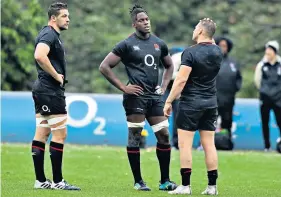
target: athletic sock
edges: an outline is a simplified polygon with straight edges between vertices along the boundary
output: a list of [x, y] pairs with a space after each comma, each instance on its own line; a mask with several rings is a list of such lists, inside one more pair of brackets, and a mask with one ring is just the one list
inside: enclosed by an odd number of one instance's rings
[[191, 172], [192, 172], [191, 168], [181, 168], [180, 172], [181, 172], [182, 181], [182, 185], [185, 186], [186, 186], [190, 185], [190, 180]]
[[53, 179], [54, 183], [56, 183], [61, 182], [63, 178], [62, 175], [62, 166], [63, 150], [64, 144], [62, 144], [51, 141], [50, 144], [50, 155], [52, 166], [53, 175]]
[[127, 147], [127, 152], [128, 158], [132, 172], [134, 177], [135, 183], [137, 183], [141, 181], [142, 179], [141, 175], [140, 162], [140, 148], [138, 147]]
[[170, 144], [166, 145], [157, 143], [156, 152], [157, 157], [159, 162], [161, 177], [161, 183], [165, 183], [168, 180], [170, 180], [169, 177], [170, 159], [171, 153], [171, 148]]
[[217, 170], [211, 170], [213, 171], [208, 171], [208, 185], [216, 185], [216, 181], [218, 177], [218, 175]]
[[39, 141], [33, 140], [32, 143], [32, 154], [34, 165], [35, 173], [36, 177], [36, 181], [37, 180], [41, 182], [45, 182], [46, 180], [46, 178], [44, 172], [44, 159], [45, 147], [45, 143]]

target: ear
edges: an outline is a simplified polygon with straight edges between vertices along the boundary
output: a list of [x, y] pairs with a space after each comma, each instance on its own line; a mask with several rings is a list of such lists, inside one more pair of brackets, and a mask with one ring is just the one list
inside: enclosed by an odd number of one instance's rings
[[57, 16], [53, 15], [52, 14], [51, 19], [54, 23], [56, 21], [56, 17]]
[[133, 29], [134, 28], [136, 28], [136, 25], [134, 21], [132, 24]]
[[199, 28], [198, 35], [204, 34], [203, 33], [203, 28]]

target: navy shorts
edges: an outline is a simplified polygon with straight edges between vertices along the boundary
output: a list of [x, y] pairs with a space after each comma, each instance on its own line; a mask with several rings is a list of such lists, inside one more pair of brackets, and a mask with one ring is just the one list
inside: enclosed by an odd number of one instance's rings
[[66, 114], [66, 105], [65, 96], [53, 95], [40, 94], [33, 92], [32, 91], [33, 101], [34, 99], [35, 110], [36, 114], [47, 115]]
[[201, 130], [214, 131], [215, 131], [216, 127], [216, 122], [218, 117], [218, 113], [217, 108], [209, 108], [211, 109], [206, 109], [198, 111], [190, 109], [179, 109], [176, 120], [177, 126], [179, 129], [191, 131]]
[[164, 116], [163, 110], [164, 106], [164, 102], [162, 98], [162, 97], [157, 98], [153, 98], [149, 99], [149, 98], [128, 97], [124, 97], [123, 102], [123, 106], [125, 110], [127, 116], [134, 114], [142, 114], [146, 116], [146, 117], [163, 116]]

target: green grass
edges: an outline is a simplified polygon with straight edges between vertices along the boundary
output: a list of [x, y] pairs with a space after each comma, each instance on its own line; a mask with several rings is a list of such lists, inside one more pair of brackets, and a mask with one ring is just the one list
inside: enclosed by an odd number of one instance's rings
[[[40, 197], [44, 197], [61, 196], [66, 197], [77, 196], [82, 197], [86, 196], [109, 197], [130, 197], [147, 196], [160, 197], [171, 196], [164, 192], [158, 191], [159, 172], [158, 163], [154, 149], [145, 150], [141, 152], [142, 170], [143, 177], [152, 190], [151, 192], [138, 192], [133, 189], [132, 177], [126, 155], [125, 148], [113, 147], [80, 146], [66, 145], [64, 155], [64, 161], [63, 168], [64, 178], [70, 183], [81, 187], [82, 191], [70, 191], [36, 190], [33, 189], [34, 179], [33, 164], [29, 145], [13, 144], [2, 144], [2, 167], [1, 172], [2, 180], [1, 185], [2, 187], [1, 192], [3, 197], [29, 197], [33, 196]], [[219, 172], [218, 187], [220, 196], [270, 197], [281, 196], [281, 155], [274, 153], [252, 152], [219, 152]], [[195, 151], [193, 153], [192, 186], [193, 196], [200, 196], [201, 191], [205, 188], [207, 183], [206, 172], [204, 162], [204, 153]], [[180, 183], [179, 153], [173, 150], [171, 165], [171, 177], [173, 181]], [[47, 177], [52, 178], [49, 155], [47, 150], [45, 157], [45, 172]]]

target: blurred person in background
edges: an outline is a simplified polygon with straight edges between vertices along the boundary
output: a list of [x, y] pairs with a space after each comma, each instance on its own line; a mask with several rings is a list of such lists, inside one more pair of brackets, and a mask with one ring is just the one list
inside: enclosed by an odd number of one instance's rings
[[281, 58], [278, 54], [279, 50], [279, 43], [276, 41], [269, 41], [265, 46], [265, 54], [262, 60], [258, 63], [256, 67], [254, 80], [255, 84], [259, 91], [260, 106], [260, 110], [262, 126], [262, 130], [263, 134], [265, 151], [269, 151], [271, 147], [270, 142], [269, 131], [269, 127], [270, 111], [273, 110], [274, 112], [276, 121], [279, 128], [280, 133], [280, 137], [277, 141], [277, 147], [280, 142], [281, 132]]
[[[166, 100], [170, 92], [174, 81], [176, 77], [181, 64], [181, 58], [182, 52], [178, 52], [174, 54], [171, 57], [174, 65], [174, 69], [172, 79], [170, 82], [164, 95], [165, 100]], [[178, 138], [176, 122], [176, 117], [178, 109], [179, 100], [177, 97], [172, 103], [173, 113], [173, 117], [172, 121], [173, 121], [172, 139], [173, 147], [177, 149], [179, 149], [178, 144]]]
[[[217, 94], [218, 104], [218, 114], [221, 119], [221, 133], [228, 133], [228, 137], [224, 138], [226, 140], [230, 140], [227, 143], [227, 149], [233, 149], [232, 134], [231, 127], [232, 129], [233, 113], [233, 109], [235, 102], [235, 96], [237, 92], [241, 89], [242, 83], [242, 78], [238, 64], [234, 59], [229, 56], [229, 54], [233, 48], [233, 44], [231, 40], [225, 37], [220, 37], [215, 40], [217, 45], [220, 47], [223, 53], [223, 58], [220, 70], [216, 79]], [[225, 141], [221, 143], [226, 143]], [[219, 148], [219, 143], [218, 146]]]

